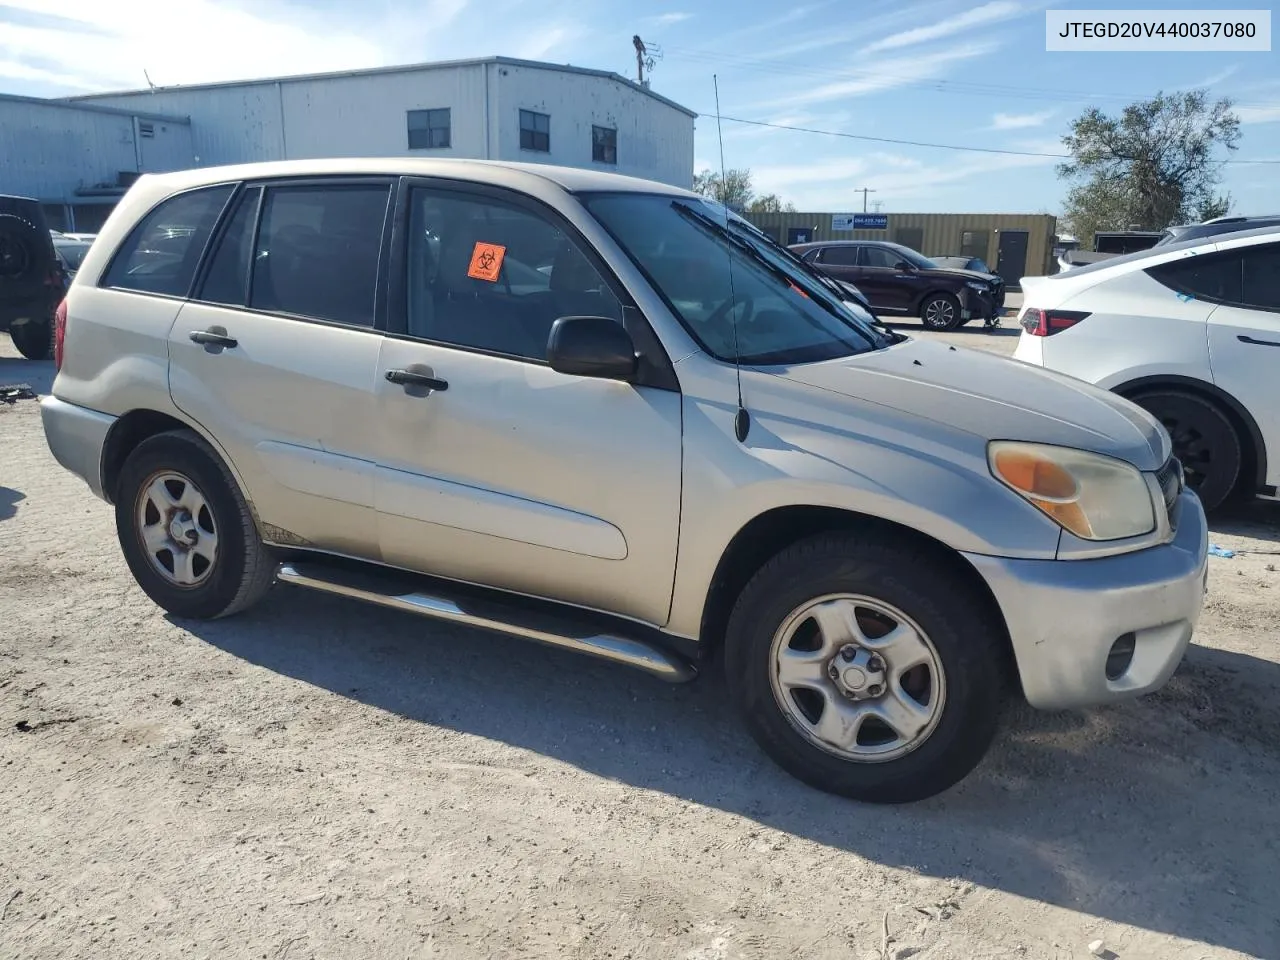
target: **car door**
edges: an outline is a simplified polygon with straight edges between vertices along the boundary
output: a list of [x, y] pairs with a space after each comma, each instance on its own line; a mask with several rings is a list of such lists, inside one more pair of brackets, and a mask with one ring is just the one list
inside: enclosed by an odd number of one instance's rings
[[606, 266], [557, 213], [519, 193], [478, 186], [416, 180], [403, 183], [397, 213], [397, 265], [393, 268], [392, 329], [382, 346], [378, 371], [376, 504], [382, 555], [388, 564], [604, 610], [659, 624], [666, 623], [670, 604], [679, 524], [681, 457], [681, 398], [672, 378], [668, 389], [561, 374], [545, 363], [550, 326], [560, 315], [603, 316], [644, 323]]
[[1268, 484], [1280, 485], [1280, 242], [1236, 248], [1216, 255], [1238, 259], [1240, 270], [1239, 295], [1230, 297], [1214, 309], [1208, 320], [1208, 337], [1210, 360], [1214, 382], [1246, 408], [1260, 428], [1268, 455]]
[[859, 286], [867, 295], [876, 309], [900, 314], [907, 312], [912, 302], [915, 284], [909, 272], [897, 270], [896, 265], [902, 258], [888, 248], [872, 245], [864, 245], [859, 248], [859, 264], [862, 269]]
[[374, 424], [377, 418], [375, 383], [381, 339], [379, 281], [392, 192], [391, 179], [357, 179], [245, 185], [233, 201], [191, 302], [184, 305], [170, 332], [170, 384], [173, 401], [220, 445], [244, 482], [268, 541], [314, 547], [376, 560], [378, 556], [374, 494]]

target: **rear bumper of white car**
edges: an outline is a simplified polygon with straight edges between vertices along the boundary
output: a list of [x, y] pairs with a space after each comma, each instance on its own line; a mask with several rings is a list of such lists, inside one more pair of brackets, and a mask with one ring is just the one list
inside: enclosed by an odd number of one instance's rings
[[41, 402], [41, 412], [47, 443], [55, 459], [66, 469], [85, 480], [94, 494], [105, 500], [102, 472], [102, 453], [108, 433], [116, 421], [114, 417], [60, 400], [52, 396], [45, 396]]
[[[1064, 709], [1108, 703], [1148, 693], [1164, 685], [1182, 659], [1203, 605], [1207, 581], [1208, 534], [1204, 511], [1194, 493], [1182, 493], [1174, 509], [1178, 532], [1170, 543], [1128, 554], [1092, 560], [1017, 560], [966, 554], [990, 587], [1006, 618], [1024, 694], [1033, 708]], [[1131, 646], [1133, 654], [1126, 667], [1121, 651]], [[1111, 678], [1108, 674], [1108, 656], [1114, 652]]]

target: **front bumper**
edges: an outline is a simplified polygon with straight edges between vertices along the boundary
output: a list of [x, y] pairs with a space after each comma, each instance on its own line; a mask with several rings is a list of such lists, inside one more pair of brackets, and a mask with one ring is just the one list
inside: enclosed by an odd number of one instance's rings
[[115, 417], [60, 400], [52, 395], [41, 399], [41, 414], [47, 442], [53, 455], [60, 465], [83, 479], [95, 495], [105, 500], [102, 471], [102, 455], [108, 433], [116, 421]]
[[971, 317], [985, 319], [996, 316], [999, 312], [994, 294], [975, 290], [966, 286], [961, 292], [960, 298], [963, 316], [967, 319]]
[[[1033, 707], [1044, 709], [1075, 708], [1117, 701], [1148, 693], [1164, 685], [1181, 661], [1203, 605], [1207, 581], [1208, 532], [1203, 508], [1195, 494], [1183, 492], [1173, 510], [1177, 533], [1170, 543], [1118, 556], [1087, 560], [1018, 560], [970, 554], [965, 555], [987, 582], [1005, 616], [1025, 697]], [[1106, 659], [1117, 639], [1132, 632], [1135, 652], [1126, 670], [1113, 680], [1106, 677]]]

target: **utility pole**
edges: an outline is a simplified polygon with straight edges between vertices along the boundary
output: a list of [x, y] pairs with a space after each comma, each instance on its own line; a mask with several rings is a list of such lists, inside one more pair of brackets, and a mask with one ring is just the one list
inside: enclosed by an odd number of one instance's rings
[[865, 214], [867, 211], [868, 194], [872, 192], [878, 192], [875, 189], [865, 188], [855, 188], [853, 192], [862, 192], [864, 196], [863, 211]]
[[645, 42], [639, 35], [634, 35], [632, 41], [636, 52], [637, 72], [637, 82], [644, 87], [649, 87], [651, 81], [646, 78], [646, 71], [651, 75], [657, 61], [663, 59], [663, 51], [660, 45]]

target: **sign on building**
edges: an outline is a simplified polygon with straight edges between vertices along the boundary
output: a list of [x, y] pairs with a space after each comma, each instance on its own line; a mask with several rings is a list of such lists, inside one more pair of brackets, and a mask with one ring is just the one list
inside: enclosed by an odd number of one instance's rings
[[850, 214], [832, 215], [832, 232], [845, 232], [862, 229], [879, 230], [887, 229], [889, 215], [861, 213], [862, 214]]

